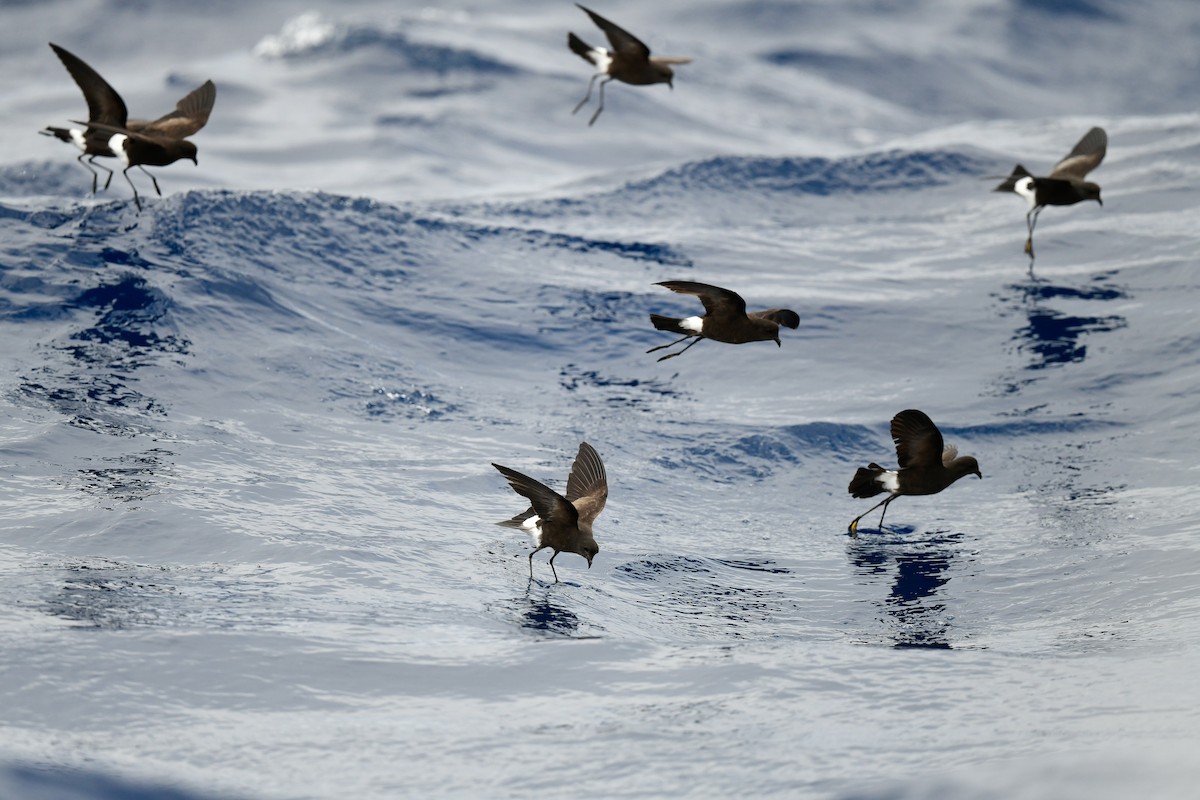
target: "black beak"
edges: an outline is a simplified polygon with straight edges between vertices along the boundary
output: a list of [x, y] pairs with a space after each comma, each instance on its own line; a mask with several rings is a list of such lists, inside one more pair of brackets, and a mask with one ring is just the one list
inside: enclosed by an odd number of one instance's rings
[[982, 479], [983, 477], [980, 471], [975, 473], [976, 474], [978, 478]]
[[1103, 206], [1103, 202], [1101, 198], [1097, 197], [1096, 199], [1099, 205]]

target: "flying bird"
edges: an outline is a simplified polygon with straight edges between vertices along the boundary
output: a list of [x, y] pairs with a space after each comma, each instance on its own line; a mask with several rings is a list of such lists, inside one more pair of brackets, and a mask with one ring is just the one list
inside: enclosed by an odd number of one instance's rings
[[888, 497], [854, 519], [849, 525], [848, 531], [856, 537], [859, 521], [876, 508], [883, 507], [880, 522], [881, 530], [888, 505], [901, 495], [926, 495], [939, 493], [963, 476], [973, 474], [982, 478], [976, 458], [970, 456], [958, 457], [956, 447], [944, 445], [942, 434], [927, 415], [919, 410], [909, 409], [896, 414], [891, 423], [891, 435], [895, 443], [899, 467], [897, 471], [888, 470], [875, 463], [859, 468], [849, 485], [848, 491], [854, 498], [869, 498], [887, 491]]
[[705, 316], [695, 316], [679, 319], [650, 313], [650, 320], [656, 329], [683, 334], [683, 338], [646, 350], [648, 354], [693, 339], [690, 343], [679, 351], [660, 357], [659, 362], [680, 355], [702, 339], [706, 339], [733, 344], [761, 341], [773, 341], [780, 347], [779, 331], [780, 325], [795, 329], [799, 326], [800, 316], [792, 310], [776, 308], [747, 314], [745, 301], [740, 295], [727, 289], [693, 281], [664, 281], [656, 284], [677, 293], [695, 295], [700, 299], [706, 311]]
[[[88, 121], [75, 123], [86, 127], [81, 129], [48, 127], [39, 132], [77, 146], [82, 152], [76, 159], [93, 174], [93, 194], [98, 190], [98, 175], [93, 166], [108, 173], [104, 189], [110, 186], [113, 171], [95, 161], [96, 157], [119, 157], [126, 163], [125, 175], [134, 191], [135, 202], [141, 209], [140, 198], [127, 173], [132, 166], [137, 166], [150, 176], [157, 194], [161, 194], [156, 178], [144, 169], [143, 165], [164, 166], [182, 158], [196, 159], [196, 147], [183, 139], [199, 130], [206, 124], [215, 100], [216, 86], [209, 80], [179, 101], [173, 111], [153, 121], [128, 119], [126, 106], [118, 93], [92, 68], [76, 56], [52, 42], [51, 47], [80, 87], [88, 105]], [[139, 143], [129, 147], [126, 141], [136, 137]]]
[[692, 58], [668, 57], [651, 57], [649, 49], [644, 43], [628, 32], [582, 5], [577, 4], [605, 34], [612, 48], [591, 47], [572, 32], [568, 34], [568, 46], [575, 53], [595, 66], [598, 70], [591, 78], [586, 95], [573, 110], [572, 114], [576, 113], [589, 101], [594, 83], [598, 77], [605, 76], [599, 87], [599, 105], [589, 121], [589, 127], [594, 123], [604, 108], [604, 85], [613, 80], [617, 80], [633, 85], [650, 85], [663, 82], [673, 89], [673, 71], [670, 66], [691, 63]]
[[553, 562], [560, 552], [576, 553], [587, 559], [589, 570], [599, 549], [592, 531], [594, 521], [604, 508], [609, 493], [604, 465], [591, 444], [582, 441], [568, 477], [565, 497], [535, 479], [499, 464], [492, 464], [509, 482], [513, 490], [530, 501], [531, 507], [520, 514], [496, 524], [530, 531], [534, 537], [535, 548], [529, 555], [530, 579], [533, 579], [533, 556], [542, 549], [550, 548], [554, 551], [549, 561], [555, 581], [559, 581]]
[[1024, 250], [1030, 257], [1031, 268], [1034, 257], [1032, 238], [1037, 219], [1042, 209], [1047, 205], [1066, 206], [1093, 199], [1102, 206], [1100, 185], [1084, 180], [1088, 173], [1098, 167], [1106, 154], [1107, 136], [1103, 128], [1093, 127], [1076, 145], [1070, 153], [1056, 164], [1048, 177], [1036, 177], [1021, 165], [1017, 164], [1011, 174], [992, 190], [998, 192], [1013, 192], [1027, 199], [1030, 207], [1027, 217], [1028, 235]]

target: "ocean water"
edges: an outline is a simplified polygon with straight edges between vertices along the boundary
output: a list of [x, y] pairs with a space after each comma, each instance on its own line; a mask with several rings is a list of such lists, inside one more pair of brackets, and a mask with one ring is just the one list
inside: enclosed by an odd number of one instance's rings
[[[1194, 90], [1200, 6], [1184, 2], [720, 2], [593, 5], [663, 54], [692, 55], [671, 89], [612, 84], [596, 126], [569, 112], [586, 90], [588, 67], [563, 46], [567, 29], [597, 44], [602, 36], [571, 3], [179, 3], [94, 0], [0, 5], [0, 798], [95, 800], [454, 797], [813, 797], [864, 800], [1193, 797], [1200, 774], [1200, 511], [1193, 502], [1200, 426], [1200, 115]], [[121, 92], [134, 116], [156, 116], [208, 77], [219, 91], [198, 159], [157, 170], [162, 198], [133, 170], [146, 207], [138, 213], [122, 175], [96, 197], [69, 147], [35, 132], [85, 113], [80, 93], [47, 45], [51, 40], [82, 56]], [[498, 461], [561, 488], [581, 439], [602, 453], [611, 483], [594, 565], [563, 554], [557, 584], [519, 532], [493, 525], [525, 506], [489, 464]], [[895, 462], [887, 421], [915, 406], [983, 470], [935, 497], [902, 498], [852, 540], [845, 525], [868, 506], [845, 492], [857, 465]], [[790, 306], [803, 318], [778, 347], [705, 343], [663, 364], [643, 351], [668, 340], [645, 315], [697, 313], [700, 304], [652, 285], [671, 278], [709, 282], [742, 292], [751, 307]], [[988, 191], [1017, 162], [1046, 171], [1094, 124], [1109, 131], [1109, 154], [1094, 175], [1105, 201], [1043, 212], [1029, 269], [1022, 200]]]

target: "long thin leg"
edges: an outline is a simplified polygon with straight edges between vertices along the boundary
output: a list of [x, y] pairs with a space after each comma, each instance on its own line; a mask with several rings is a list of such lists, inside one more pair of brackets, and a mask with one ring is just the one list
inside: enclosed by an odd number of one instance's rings
[[610, 76], [600, 83], [599, 90], [599, 103], [598, 107], [589, 121], [589, 127], [592, 126], [604, 108], [604, 86], [613, 79]]
[[162, 195], [161, 191], [157, 182], [156, 177], [152, 174], [145, 170], [143, 166], [139, 164], [138, 167], [145, 174], [149, 176], [152, 181], [157, 194], [160, 198]]
[[879, 526], [880, 531], [884, 530], [883, 529], [883, 524], [886, 512], [891, 501], [892, 500], [899, 495], [891, 495], [883, 504], [883, 508], [880, 519]]
[[1035, 226], [1042, 207], [1038, 205], [1027, 214], [1027, 221], [1028, 237], [1025, 246], [1025, 252], [1031, 257], [1031, 266], [1034, 258], [1034, 254], [1032, 242], [1032, 238]]
[[123, 173], [133, 192], [136, 206], [139, 212], [143, 209], [142, 208], [139, 195], [136, 188], [128, 174], [129, 169], [131, 169], [133, 165], [131, 165], [123, 170]]
[[93, 186], [92, 193], [95, 194], [97, 190], [98, 182], [98, 173], [83, 160], [87, 157], [87, 153], [81, 153], [77, 158], [80, 164], [84, 166], [93, 175]]
[[534, 555], [542, 549], [545, 549], [546, 546], [536, 547], [528, 556], [529, 560], [529, 577], [532, 582], [533, 579], [533, 559]]
[[[97, 163], [95, 160], [96, 156], [92, 155], [89, 159], [89, 163], [98, 168], [103, 170], [108, 173], [104, 189], [107, 190], [110, 186], [113, 174], [113, 170], [109, 169], [101, 164]], [[95, 193], [95, 188], [92, 192]]]
[[576, 106], [571, 113], [573, 114], [577, 113], [590, 99], [590, 97], [595, 81], [602, 73], [594, 73], [592, 76], [588, 86], [587, 92], [585, 96]]
[[660, 357], [657, 361], [660, 362], [681, 355], [705, 337], [697, 336], [689, 344], [677, 352]]
[[[854, 519], [848, 526], [848, 531], [857, 539], [857, 528], [859, 521], [879, 507], [884, 506], [884, 513], [886, 513], [886, 504], [899, 495], [890, 495]], [[882, 516], [881, 518], [881, 526], [882, 524]]]
[[555, 578], [555, 583], [559, 582], [554, 565], [554, 560], [560, 551], [555, 550], [554, 554], [550, 557], [549, 563]]
[[679, 339], [667, 344], [653, 347], [645, 351], [647, 354], [666, 348], [673, 346], [694, 337], [694, 334], [688, 334]]

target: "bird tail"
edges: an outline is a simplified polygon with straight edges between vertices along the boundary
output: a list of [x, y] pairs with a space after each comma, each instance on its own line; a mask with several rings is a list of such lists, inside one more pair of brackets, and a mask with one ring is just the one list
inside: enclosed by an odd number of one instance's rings
[[851, 481], [848, 488], [849, 493], [856, 498], [869, 498], [882, 493], [884, 489], [877, 479], [887, 470], [874, 462], [864, 468], [860, 467]]
[[53, 127], [47, 127], [38, 132], [42, 134], [42, 135], [53, 136], [62, 141], [70, 143], [72, 142], [71, 133], [69, 129]]
[[521, 529], [526, 521], [537, 514], [532, 506], [524, 512], [515, 516], [508, 520], [501, 521], [495, 524], [507, 527]]
[[593, 48], [578, 37], [573, 33], [568, 33], [568, 44], [570, 49], [582, 58], [590, 63], [595, 64], [595, 60], [592, 54]]
[[681, 325], [682, 319], [668, 317], [655, 314], [650, 314], [650, 320], [656, 329], [687, 335], [695, 335], [695, 331], [685, 329]]
[[1015, 186], [1018, 180], [1024, 177], [1032, 177], [1032, 174], [1020, 164], [1017, 164], [1010, 175], [992, 190], [998, 192], [1015, 192]]

